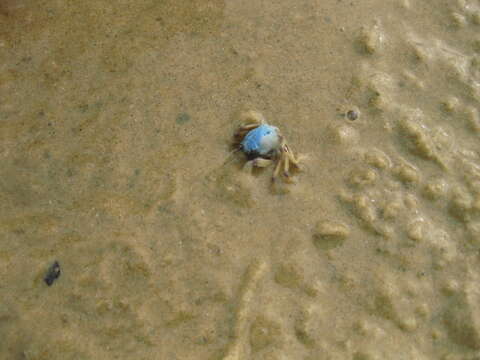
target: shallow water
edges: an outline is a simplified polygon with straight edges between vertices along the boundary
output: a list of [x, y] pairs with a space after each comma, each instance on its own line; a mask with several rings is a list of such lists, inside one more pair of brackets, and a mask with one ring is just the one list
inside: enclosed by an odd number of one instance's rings
[[[236, 1], [207, 0], [125, 1], [88, 0], [80, 2], [5, 0], [0, 5], [0, 279], [0, 359], [196, 359], [200, 360], [273, 359], [475, 359], [480, 353], [480, 12], [480, 0], [414, 2], [410, 0]], [[270, 186], [272, 167], [249, 174], [242, 172], [243, 157], [230, 154], [230, 141], [244, 111], [257, 110], [284, 133], [292, 149], [304, 158], [295, 184]], [[56, 260], [61, 274], [48, 287], [44, 278]]]

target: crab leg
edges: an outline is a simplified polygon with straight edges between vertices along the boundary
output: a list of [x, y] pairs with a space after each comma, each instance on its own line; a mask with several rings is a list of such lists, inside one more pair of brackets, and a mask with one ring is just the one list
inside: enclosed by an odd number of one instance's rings
[[251, 125], [246, 125], [242, 126], [236, 131], [234, 135], [235, 139], [237, 139], [238, 142], [241, 142], [248, 132], [258, 127], [260, 125], [258, 124], [249, 124]]
[[285, 177], [289, 177], [289, 170], [290, 164], [290, 160], [288, 156], [282, 155], [285, 156], [284, 161], [284, 167], [283, 172]]
[[256, 167], [262, 168], [267, 167], [272, 163], [272, 160], [263, 158], [260, 158], [260, 157], [253, 160], [253, 165]]
[[244, 166], [243, 165], [243, 170], [246, 172], [251, 173], [254, 167], [265, 168], [263, 167], [268, 167], [272, 162], [272, 160], [263, 158], [257, 158], [246, 162]]
[[289, 160], [294, 166], [298, 168], [299, 166], [299, 160], [295, 158], [294, 154], [293, 153], [290, 149], [287, 144], [284, 144], [282, 148]]
[[261, 125], [261, 124], [256, 122], [254, 123], [247, 123], [241, 126], [242, 130], [244, 130], [248, 131], [257, 127]]
[[242, 115], [242, 117], [245, 123], [255, 123], [259, 125], [266, 123], [264, 116], [260, 113], [256, 111], [248, 111]]
[[291, 177], [290, 176], [289, 169], [290, 171], [290, 158], [288, 155], [288, 153], [282, 153], [283, 165], [283, 175], [285, 179], [284, 180], [289, 183], [293, 183], [293, 181]]
[[280, 158], [279, 158], [277, 163], [273, 174], [272, 179], [275, 180], [278, 176], [282, 167], [282, 164], [284, 160], [284, 157], [280, 155]]
[[289, 153], [288, 156], [289, 159], [292, 164], [297, 168], [299, 168], [299, 160], [295, 158], [293, 154], [291, 153]]

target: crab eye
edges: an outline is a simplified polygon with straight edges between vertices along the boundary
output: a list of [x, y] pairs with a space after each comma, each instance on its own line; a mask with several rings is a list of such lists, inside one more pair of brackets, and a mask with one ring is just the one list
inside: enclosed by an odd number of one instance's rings
[[266, 135], [268, 135], [272, 132], [270, 131], [268, 131], [267, 130]]

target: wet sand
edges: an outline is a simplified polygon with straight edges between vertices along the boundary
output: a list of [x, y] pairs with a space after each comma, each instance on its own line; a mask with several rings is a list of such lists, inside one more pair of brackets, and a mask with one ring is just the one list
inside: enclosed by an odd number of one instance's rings
[[[476, 359], [480, 353], [480, 4], [479, 0], [417, 2], [410, 0], [224, 1], [218, 0], [113, 2], [105, 0], [74, 2], [6, 0], [0, 3], [0, 329], [0, 359], [194, 359], [199, 360], [282, 359], [428, 359], [459, 360]], [[304, 155], [303, 171], [296, 176], [296, 184], [270, 186], [271, 167], [249, 174], [242, 172], [242, 154], [231, 155], [229, 146], [243, 111], [258, 110], [285, 134], [294, 152]]]

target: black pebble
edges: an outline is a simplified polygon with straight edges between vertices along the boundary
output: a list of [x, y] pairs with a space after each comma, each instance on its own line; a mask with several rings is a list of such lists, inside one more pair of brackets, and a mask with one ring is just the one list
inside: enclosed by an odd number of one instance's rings
[[61, 274], [60, 266], [58, 262], [59, 261], [55, 261], [49, 268], [44, 278], [45, 283], [49, 286], [51, 286], [54, 282]]
[[349, 120], [353, 121], [357, 119], [358, 119], [359, 115], [357, 111], [353, 110], [349, 110], [346, 115]]

